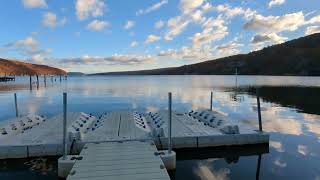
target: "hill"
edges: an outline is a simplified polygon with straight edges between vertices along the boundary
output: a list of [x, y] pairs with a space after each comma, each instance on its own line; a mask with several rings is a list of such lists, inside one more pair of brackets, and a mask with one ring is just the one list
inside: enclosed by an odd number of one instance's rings
[[42, 65], [27, 63], [19, 61], [11, 60], [4, 59], [0, 58], [0, 75], [46, 75], [65, 75], [66, 73], [66, 71], [57, 68], [46, 66], [47, 65]]
[[121, 72], [99, 73], [93, 75], [189, 75], [223, 75], [234, 74], [237, 67], [238, 74], [245, 75], [320, 75], [320, 33], [315, 34], [303, 37], [280, 44], [267, 47], [261, 50], [245, 54], [241, 54], [203, 62], [194, 64], [171, 68], [155, 69], [151, 70], [133, 71]]

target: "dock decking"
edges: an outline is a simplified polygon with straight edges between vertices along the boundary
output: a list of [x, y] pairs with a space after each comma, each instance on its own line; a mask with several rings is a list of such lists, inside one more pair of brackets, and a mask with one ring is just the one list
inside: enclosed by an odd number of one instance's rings
[[79, 180], [83, 179], [98, 180], [110, 179], [117, 180], [139, 180], [170, 180], [169, 176], [163, 163], [160, 156], [156, 155], [157, 149], [155, 145], [152, 141], [147, 141], [143, 142], [139, 141], [125, 141], [127, 142], [89, 143], [86, 144], [80, 154], [83, 159], [81, 160], [77, 160], [66, 180]]

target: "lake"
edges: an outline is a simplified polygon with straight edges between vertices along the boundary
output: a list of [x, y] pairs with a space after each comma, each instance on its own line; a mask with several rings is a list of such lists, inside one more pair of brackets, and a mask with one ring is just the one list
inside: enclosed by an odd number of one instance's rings
[[[173, 109], [179, 111], [188, 111], [192, 109], [210, 108], [210, 92], [213, 91], [213, 109], [228, 115], [231, 119], [244, 122], [258, 127], [255, 91], [259, 88], [261, 103], [263, 130], [270, 133], [270, 141], [269, 148], [262, 148], [267, 153], [259, 153], [261, 148], [255, 147], [215, 150], [211, 149], [204, 152], [195, 152], [191, 155], [185, 152], [178, 152], [177, 170], [171, 174], [172, 178], [177, 180], [188, 179], [287, 179], [305, 179], [320, 180], [320, 77], [250, 76], [118, 76], [87, 76], [83, 77], [71, 77], [60, 82], [58, 78], [52, 80], [48, 79], [45, 85], [41, 76], [39, 88], [33, 81], [32, 91], [29, 86], [29, 77], [18, 77], [15, 82], [0, 83], [0, 121], [15, 117], [14, 93], [17, 93], [19, 114], [37, 113], [49, 117], [62, 112], [62, 92], [68, 92], [68, 111], [92, 113], [97, 115], [103, 112], [125, 110], [136, 110], [140, 112], [149, 112], [167, 108], [168, 102], [168, 92], [172, 92], [173, 100]], [[0, 161], [0, 179], [37, 179], [41, 178], [56, 179], [56, 159], [48, 158], [25, 160], [6, 160]], [[37, 163], [42, 167], [35, 167]]]

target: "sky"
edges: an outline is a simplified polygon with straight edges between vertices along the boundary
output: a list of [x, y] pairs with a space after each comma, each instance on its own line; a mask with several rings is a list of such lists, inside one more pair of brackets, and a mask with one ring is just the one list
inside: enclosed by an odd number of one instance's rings
[[138, 70], [178, 66], [205, 61], [242, 53], [248, 53], [272, 45], [315, 33], [320, 32], [320, 0], [314, 0], [219, 0], [66, 0], [11, 0], [1, 2], [0, 11], [0, 21], [2, 25], [0, 29], [0, 57], [5, 58], [58, 67], [68, 71], [77, 71], [89, 73]]

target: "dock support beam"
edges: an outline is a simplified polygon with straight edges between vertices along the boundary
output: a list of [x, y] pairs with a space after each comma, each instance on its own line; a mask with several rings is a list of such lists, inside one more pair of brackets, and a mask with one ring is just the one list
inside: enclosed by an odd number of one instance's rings
[[172, 127], [172, 94], [170, 91], [168, 94], [168, 108], [169, 112], [168, 116], [169, 114], [168, 131], [168, 154], [171, 154], [172, 148], [172, 135], [171, 133], [172, 129], [171, 125]]
[[212, 103], [213, 99], [213, 92], [211, 92], [210, 103], [210, 111], [212, 111], [213, 105], [213, 101]]
[[256, 89], [257, 104], [258, 117], [259, 123], [259, 131], [262, 132], [263, 131], [262, 127], [261, 114], [260, 101], [259, 92], [259, 88]]
[[32, 78], [30, 74], [29, 78], [30, 90], [32, 90]]
[[16, 117], [20, 116], [19, 115], [18, 110], [17, 97], [16, 93], [14, 93], [15, 109], [16, 111]]
[[67, 157], [67, 141], [66, 137], [67, 131], [67, 94], [65, 91], [63, 94], [63, 114], [64, 112], [63, 117], [63, 159], [64, 161]]

